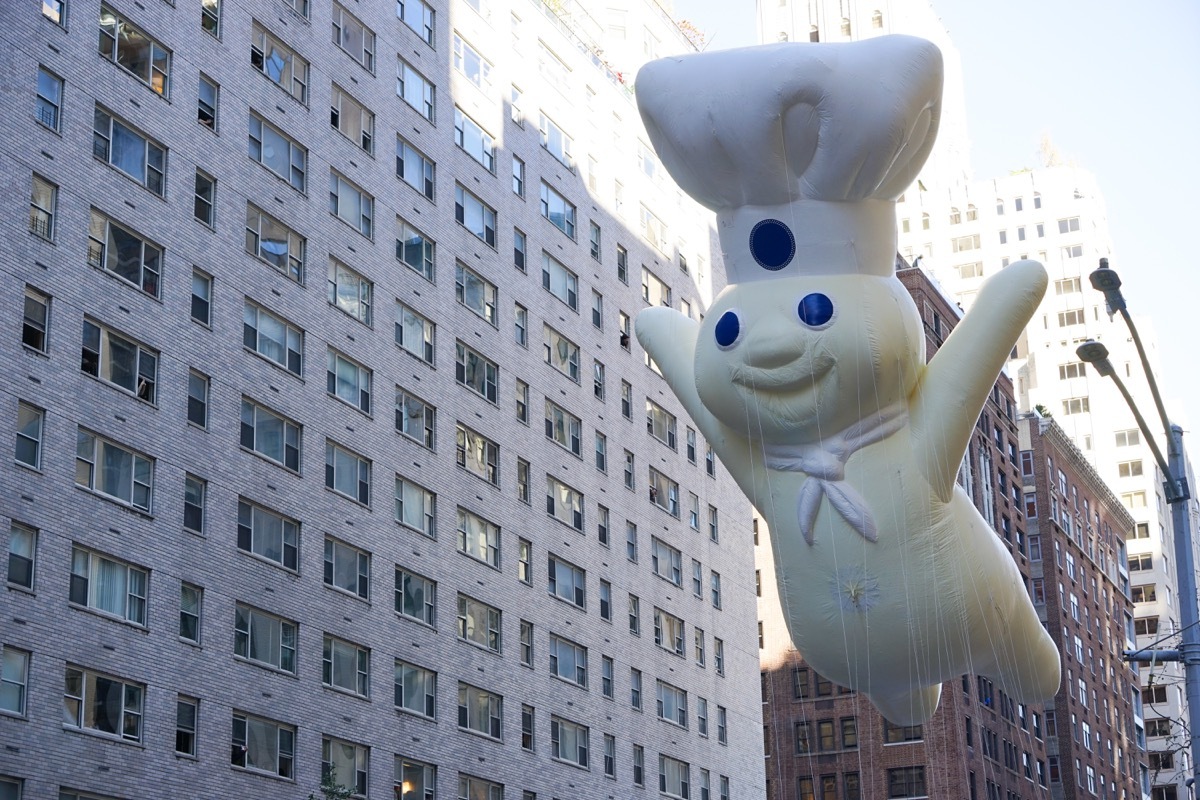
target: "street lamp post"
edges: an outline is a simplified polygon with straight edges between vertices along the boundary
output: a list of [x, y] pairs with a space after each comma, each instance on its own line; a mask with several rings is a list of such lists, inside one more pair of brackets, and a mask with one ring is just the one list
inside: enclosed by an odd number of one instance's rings
[[1197, 604], [1197, 586], [1187, 502], [1190, 498], [1182, 440], [1182, 428], [1169, 422], [1161, 396], [1142, 343], [1120, 290], [1121, 282], [1115, 271], [1109, 268], [1108, 258], [1101, 258], [1099, 268], [1089, 275], [1092, 286], [1104, 293], [1110, 315], [1120, 313], [1125, 321], [1137, 350], [1168, 440], [1168, 459], [1164, 457], [1154, 437], [1126, 387], [1109, 360], [1107, 348], [1099, 342], [1089, 341], [1077, 347], [1077, 355], [1092, 366], [1101, 376], [1112, 378], [1130, 409], [1164, 477], [1164, 493], [1172, 511], [1172, 525], [1180, 608], [1181, 642], [1177, 650], [1127, 650], [1123, 655], [1127, 661], [1150, 660], [1182, 662], [1184, 666], [1190, 742], [1192, 776], [1186, 784], [1194, 790], [1200, 774], [1200, 611]]

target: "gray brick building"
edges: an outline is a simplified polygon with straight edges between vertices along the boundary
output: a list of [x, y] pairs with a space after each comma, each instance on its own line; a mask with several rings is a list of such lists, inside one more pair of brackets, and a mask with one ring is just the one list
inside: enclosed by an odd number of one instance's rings
[[629, 63], [690, 46], [654, 3], [602, 10], [602, 22], [574, 3], [284, 0], [16, 0], [2, 4], [5, 211], [0, 212], [0, 360], [9, 378], [0, 394], [0, 429], [14, 456], [0, 460], [0, 527], [9, 551], [0, 619], [0, 798], [309, 797], [327, 775], [359, 796], [410, 800], [671, 797], [710, 800], [764, 796], [749, 507], [630, 336], [630, 319], [648, 303], [665, 303], [698, 317], [713, 289], [710, 220], [676, 190], [645, 145], [627, 79]]

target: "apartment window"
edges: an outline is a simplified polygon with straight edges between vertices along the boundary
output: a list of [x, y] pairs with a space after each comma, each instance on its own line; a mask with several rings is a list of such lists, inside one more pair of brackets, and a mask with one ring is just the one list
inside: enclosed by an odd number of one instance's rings
[[332, 395], [368, 414], [371, 410], [371, 397], [372, 371], [330, 347], [328, 351], [327, 368], [327, 392]]
[[546, 506], [547, 513], [567, 525], [582, 533], [584, 527], [583, 494], [573, 488], [547, 474], [547, 483]]
[[370, 554], [326, 536], [324, 543], [324, 559], [323, 580], [326, 585], [348, 592], [364, 599], [369, 597]]
[[914, 767], [904, 767], [887, 770], [887, 798], [921, 798], [927, 796], [925, 777], [925, 768], [921, 766]]
[[436, 626], [436, 582], [425, 577], [398, 567], [395, 571], [395, 596], [394, 601], [395, 611], [403, 616], [416, 620], [430, 626]]
[[436, 495], [427, 489], [397, 475], [395, 485], [395, 514], [397, 522], [418, 531], [431, 538], [436, 538]]
[[[40, 123], [54, 131], [60, 131], [63, 88], [63, 80], [39, 65], [37, 93], [36, 118]], [[43, 7], [49, 4], [43, 2]]]
[[585, 769], [589, 767], [588, 754], [589, 731], [587, 727], [556, 716], [551, 716], [552, 757], [557, 760], [569, 762]]
[[644, 786], [645, 779], [644, 772], [644, 748], [640, 745], [635, 744], [632, 748], [632, 764], [633, 770], [632, 779], [635, 786]]
[[500, 528], [494, 523], [461, 507], [457, 509], [458, 550], [463, 553], [496, 569], [500, 569]]
[[190, 474], [185, 474], [184, 491], [184, 511], [183, 522], [184, 528], [193, 532], [202, 534], [204, 530], [204, 520], [207, 489], [207, 483], [202, 479]]
[[632, 385], [623, 379], [621, 386], [621, 407], [622, 415], [627, 419], [632, 420]]
[[714, 666], [717, 674], [723, 677], [725, 674], [724, 644], [722, 639], [714, 637]]
[[[673, 449], [676, 447], [676, 420], [675, 416], [648, 398], [646, 399], [647, 432], [652, 436]], [[689, 429], [690, 441], [690, 446], [694, 462], [694, 442], [695, 432]]]
[[243, 343], [246, 348], [251, 350], [295, 374], [300, 376], [302, 369], [303, 331], [263, 308], [247, 298], [244, 307]]
[[323, 641], [322, 681], [324, 685], [344, 690], [366, 698], [369, 693], [369, 670], [370, 652], [365, 648], [325, 634]]
[[148, 513], [151, 509], [154, 464], [153, 460], [79, 427], [77, 435], [76, 470], [75, 481], [77, 485]]
[[140, 400], [153, 404], [156, 400], [158, 353], [115, 332], [85, 318], [83, 325], [81, 364], [81, 371], [136, 396]]
[[713, 607], [719, 610], [722, 606], [721, 577], [719, 573], [713, 571], [710, 575], [711, 599]]
[[[717, 739], [720, 744], [725, 745], [728, 743], [727, 728], [727, 709], [723, 706], [717, 705]], [[716, 641], [721, 642], [718, 638]]]
[[544, 329], [544, 355], [546, 363], [553, 367], [576, 383], [580, 383], [580, 361], [578, 345], [547, 325]]
[[644, 205], [640, 205], [640, 223], [642, 232], [646, 239], [661, 252], [666, 252], [668, 247], [667, 242], [667, 230], [665, 224]]
[[215, 197], [216, 179], [197, 169], [195, 174], [193, 211], [195, 219], [211, 228], [215, 226]]
[[371, 461], [327, 439], [326, 444], [325, 486], [342, 495], [365, 505], [370, 504], [370, 491]]
[[1073, 309], [1062, 312], [1058, 312], [1057, 318], [1059, 327], [1065, 327], [1075, 325], [1084, 324], [1086, 320], [1084, 309]]
[[706, 449], [705, 462], [706, 472], [709, 477], [715, 477], [715, 454], [711, 445], [712, 444], [706, 444]]
[[514, 228], [514, 244], [513, 248], [514, 256], [514, 266], [523, 272], [526, 270], [527, 239], [525, 234], [520, 229]]
[[496, 211], [456, 182], [455, 193], [455, 217], [457, 221], [487, 245], [494, 248], [496, 244]]
[[240, 442], [242, 446], [294, 472], [299, 472], [300, 466], [301, 425], [243, 397], [241, 407], [241, 425]]
[[682, 556], [680, 551], [656, 537], [652, 537], [651, 544], [651, 563], [654, 573], [677, 586], [682, 586]]
[[197, 753], [196, 744], [196, 738], [198, 722], [198, 699], [179, 695], [177, 699], [176, 710], [176, 728], [175, 753], [187, 756], [195, 757]]
[[611, 657], [602, 655], [602, 696], [610, 700], [614, 699], [614, 662]]
[[291, 570], [297, 570], [299, 522], [243, 500], [239, 499], [238, 510], [238, 549], [257, 555]]
[[525, 194], [526, 166], [524, 161], [514, 155], [512, 159], [512, 187], [514, 194], [523, 198]]
[[543, 250], [542, 286], [554, 296], [573, 310], [578, 310], [578, 276]]
[[295, 728], [287, 725], [235, 711], [233, 717], [231, 762], [233, 766], [290, 779], [294, 777]]
[[605, 399], [605, 365], [597, 360], [593, 361], [593, 394], [596, 399], [602, 401]]
[[678, 483], [651, 467], [648, 474], [649, 494], [650, 501], [663, 510], [678, 518], [680, 514], [679, 507], [679, 488]]
[[17, 411], [17, 425], [15, 447], [15, 459], [17, 463], [36, 469], [41, 469], [41, 447], [43, 434], [45, 411], [20, 400]]
[[307, 103], [309, 63], [255, 20], [252, 27], [250, 63], [254, 67], [298, 101], [303, 104]]
[[118, 224], [93, 208], [90, 217], [88, 261], [89, 265], [112, 274], [153, 297], [159, 297], [159, 278], [162, 266], [163, 249], [140, 235]]
[[1117, 447], [1135, 446], [1140, 444], [1140, 431], [1137, 428], [1118, 431], [1115, 434], [1115, 443]]
[[46, 353], [48, 344], [50, 297], [26, 285], [24, 296], [24, 300], [22, 324], [22, 341], [23, 345], [37, 352]]
[[616, 775], [616, 737], [610, 734], [604, 734], [604, 773], [606, 777], [615, 779]]
[[660, 754], [659, 759], [659, 790], [662, 794], [687, 800], [690, 796], [690, 767], [688, 763]]
[[394, 338], [398, 346], [431, 365], [434, 363], [435, 324], [431, 321], [411, 308], [398, 301], [396, 307]]
[[1058, 230], [1060, 234], [1065, 234], [1071, 232], [1076, 232], [1080, 230], [1080, 222], [1078, 217], [1072, 217], [1058, 220]]
[[352, 58], [369, 71], [374, 72], [376, 38], [375, 33], [343, 8], [335, 3], [333, 7], [332, 20], [332, 41]]
[[364, 799], [367, 795], [369, 760], [369, 748], [364, 746], [326, 736], [322, 738], [322, 775], [342, 790], [350, 793], [352, 797]]
[[485, 279], [478, 273], [459, 262], [456, 262], [456, 298], [458, 302], [482, 318], [494, 327], [498, 325], [497, 312], [497, 290], [495, 285]]
[[628, 615], [629, 629], [630, 633], [636, 636], [640, 636], [640, 599], [635, 595], [630, 594], [628, 597]]
[[32, 177], [32, 185], [29, 227], [30, 232], [48, 240], [53, 240], [55, 233], [55, 218], [58, 187], [34, 173]]
[[692, 559], [692, 591], [694, 596], [703, 599], [703, 574], [702, 565], [700, 561]]
[[497, 653], [501, 652], [501, 611], [481, 601], [459, 593], [457, 605], [457, 625], [459, 637], [480, 647]]
[[142, 742], [143, 701], [145, 690], [143, 685], [80, 668], [67, 666], [65, 670], [64, 703], [64, 724], [71, 727], [88, 730], [134, 742]]
[[585, 688], [587, 684], [588, 657], [586, 648], [574, 642], [554, 634], [550, 634], [549, 645], [550, 673], [557, 677]]
[[297, 627], [295, 623], [239, 603], [235, 613], [235, 656], [290, 673], [296, 674]]
[[522, 665], [533, 668], [533, 623], [521, 619], [519, 629], [520, 660]]
[[146, 625], [146, 613], [148, 572], [142, 569], [75, 546], [72, 552], [72, 563], [69, 598], [71, 603], [90, 608], [139, 625]]
[[638, 560], [638, 537], [636, 524], [627, 520], [626, 525], [627, 536], [626, 541], [627, 559], [636, 564]]
[[306, 189], [307, 150], [289, 137], [251, 111], [249, 118], [249, 158], [259, 163], [301, 192]]
[[708, 508], [708, 523], [710, 540], [714, 542], [719, 542], [719, 513], [716, 507], [710, 505]]
[[396, 11], [397, 17], [422, 38], [429, 45], [433, 46], [434, 20], [435, 10], [423, 0], [397, 0]]
[[532, 543], [523, 538], [519, 538], [518, 543], [518, 578], [523, 584], [532, 585]]
[[452, 36], [453, 59], [453, 67], [468, 80], [486, 93], [490, 93], [491, 85], [490, 81], [492, 65], [474, 48], [456, 32]]
[[[498, 740], [502, 739], [502, 710], [503, 698], [497, 694], [459, 681], [458, 690], [458, 725], [460, 729], [472, 731]], [[460, 796], [468, 797], [473, 795], [463, 795], [460, 791]]]
[[586, 608], [586, 571], [550, 553], [548, 557], [548, 591], [551, 595], [570, 603], [580, 608]]
[[599, 584], [599, 610], [601, 619], [608, 622], [612, 622], [612, 590], [611, 583], [602, 579]]
[[542, 146], [548, 150], [554, 157], [570, 169], [575, 169], [572, 154], [573, 139], [545, 114], [540, 114], [539, 128]]
[[681, 657], [684, 655], [684, 646], [685, 628], [683, 620], [656, 607], [654, 611], [654, 637], [656, 645]]
[[1089, 412], [1089, 397], [1083, 397], [1069, 398], [1062, 400], [1063, 412], [1064, 415], [1068, 415]]
[[372, 323], [372, 304], [373, 284], [369, 279], [337, 260], [331, 258], [328, 271], [328, 300], [330, 304], [368, 326]]
[[402, 58], [398, 58], [397, 69], [397, 81], [396, 92], [399, 97], [430, 122], [434, 122], [435, 108], [435, 87], [425, 77]]
[[519, 304], [514, 304], [514, 338], [517, 344], [525, 348], [528, 343], [528, 310], [523, 306]]
[[[458, 797], [462, 800], [503, 800], [504, 786], [500, 784], [463, 773], [459, 773], [458, 790]], [[525, 791], [526, 800], [537, 800], [534, 792]]]
[[106, 5], [102, 5], [100, 10], [99, 27], [99, 54], [125, 69], [157, 93], [165, 97], [169, 95], [169, 82], [171, 67], [171, 52], [158, 42]]
[[698, 697], [696, 714], [697, 720], [697, 729], [700, 736], [706, 739], [709, 735], [708, 717], [708, 700], [702, 697]]
[[217, 131], [218, 125], [219, 85], [209, 77], [200, 74], [198, 84], [197, 122], [213, 131]]
[[642, 691], [643, 685], [641, 669], [631, 668], [630, 673], [631, 708], [638, 711], [643, 709]]
[[646, 268], [642, 267], [642, 293], [644, 301], [652, 305], [660, 305], [668, 307], [672, 306], [672, 296], [670, 287]]
[[432, 719], [436, 719], [437, 672], [396, 659], [394, 669], [394, 703], [397, 708]]
[[607, 441], [606, 437], [603, 433], [596, 431], [594, 436], [595, 440], [595, 467], [602, 472], [607, 472]]
[[30, 589], [33, 589], [36, 556], [37, 534], [36, 529], [13, 521], [10, 527], [8, 554], [7, 581], [9, 585]]
[[1142, 460], [1135, 460], [1133, 461], [1127, 461], [1118, 463], [1118, 471], [1119, 477], [1137, 477], [1143, 474]]
[[617, 257], [617, 277], [623, 284], [628, 284], [628, 253], [626, 248], [618, 244], [616, 249]]
[[[490, 172], [495, 173], [495, 145], [492, 136], [483, 130], [481, 126], [456, 106], [455, 111], [455, 142], [458, 146]], [[514, 191], [517, 187], [517, 173], [515, 165], [514, 168]], [[521, 190], [516, 194], [523, 194], [523, 168], [521, 174]], [[514, 165], [520, 160], [514, 159]]]
[[541, 185], [541, 214], [564, 233], [573, 239], [575, 237], [576, 207], [550, 186], [544, 182]]
[[473, 390], [490, 402], [497, 402], [498, 365], [483, 356], [459, 341], [456, 344], [456, 380], [462, 385]]
[[245, 249], [247, 253], [266, 262], [290, 279], [298, 283], [304, 283], [306, 239], [279, 220], [251, 204], [247, 204]]
[[659, 718], [686, 728], [687, 724], [687, 695], [686, 691], [661, 680], [657, 680], [657, 713]]
[[330, 169], [330, 187], [329, 208], [330, 212], [348, 224], [367, 238], [373, 238], [374, 197], [335, 171]]

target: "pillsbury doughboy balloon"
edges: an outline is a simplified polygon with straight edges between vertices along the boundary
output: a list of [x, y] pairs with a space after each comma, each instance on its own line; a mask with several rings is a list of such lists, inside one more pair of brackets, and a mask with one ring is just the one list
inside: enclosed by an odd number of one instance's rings
[[955, 480], [976, 419], [1001, 367], [1044, 293], [1047, 280], [1042, 266], [1030, 260], [1012, 264], [982, 285], [974, 305], [928, 364], [917, 307], [894, 274], [896, 244], [895, 200], [914, 178], [929, 154], [938, 125], [942, 76], [941, 53], [929, 42], [901, 35], [843, 44], [782, 44], [657, 60], [643, 67], [636, 81], [638, 106], [657, 153], [682, 190], [715, 212], [729, 283], [699, 324], [668, 308], [647, 308], [636, 319], [636, 334], [721, 459], [769, 524], [783, 609], [795, 647], [820, 674], [863, 693], [895, 725], [927, 721], [937, 707], [941, 682], [972, 672], [991, 677], [1020, 702], [1039, 702], [1054, 696], [1060, 680], [1059, 653], [1037, 617], [1012, 558]]

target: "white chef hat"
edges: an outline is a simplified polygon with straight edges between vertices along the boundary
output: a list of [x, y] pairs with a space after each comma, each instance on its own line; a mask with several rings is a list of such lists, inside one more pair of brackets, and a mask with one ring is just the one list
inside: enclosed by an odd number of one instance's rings
[[786, 43], [660, 59], [644, 65], [636, 79], [637, 102], [649, 136], [666, 169], [686, 193], [717, 213], [718, 230], [731, 284], [792, 274], [892, 274], [896, 249], [895, 201], [916, 176], [932, 148], [940, 116], [943, 59], [935, 45], [919, 38], [892, 35], [851, 43]]

